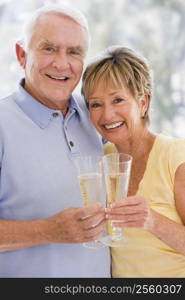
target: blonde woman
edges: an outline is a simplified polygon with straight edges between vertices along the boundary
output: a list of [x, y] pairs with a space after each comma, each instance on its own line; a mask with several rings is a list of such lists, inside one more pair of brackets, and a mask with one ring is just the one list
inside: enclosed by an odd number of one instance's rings
[[87, 67], [83, 77], [82, 91], [88, 106], [92, 122], [101, 135], [110, 142], [105, 145], [105, 154], [117, 151], [132, 155], [133, 160], [128, 197], [113, 204], [111, 209], [107, 209], [107, 218], [122, 221], [114, 225], [124, 227], [124, 231], [130, 238], [130, 242], [125, 248], [111, 248], [112, 258], [112, 277], [185, 277], [185, 229], [184, 225], [185, 219], [185, 141], [162, 134], [155, 134], [149, 130], [149, 108], [152, 95], [152, 75], [147, 60], [131, 49], [119, 46], [115, 46], [107, 49], [91, 62]]

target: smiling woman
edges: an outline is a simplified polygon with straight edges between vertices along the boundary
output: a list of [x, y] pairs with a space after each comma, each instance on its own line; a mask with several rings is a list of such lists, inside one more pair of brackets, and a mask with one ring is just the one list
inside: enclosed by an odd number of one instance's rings
[[185, 277], [185, 225], [185, 141], [161, 134], [155, 134], [148, 129], [149, 119], [149, 109], [152, 93], [152, 73], [146, 60], [134, 50], [119, 46], [115, 46], [107, 49], [92, 61], [87, 67], [83, 76], [82, 85], [82, 91], [86, 100], [92, 122], [103, 138], [109, 141], [105, 146], [105, 154], [116, 152], [130, 154], [133, 159], [127, 198], [121, 199], [115, 199], [111, 207], [107, 209], [106, 219], [113, 220], [114, 227], [124, 227], [124, 235], [129, 236], [130, 242], [125, 248], [111, 248], [112, 256], [112, 277]]
[[83, 93], [90, 111], [91, 118], [95, 126], [104, 138], [115, 144], [119, 144], [122, 140], [129, 139], [131, 135], [138, 140], [138, 137], [149, 122], [149, 117], [148, 113], [149, 109], [150, 101], [152, 94], [152, 73], [147, 63], [144, 58], [130, 49], [122, 47], [113, 46], [108, 48], [107, 50], [93, 60], [87, 67], [83, 76], [82, 93]]

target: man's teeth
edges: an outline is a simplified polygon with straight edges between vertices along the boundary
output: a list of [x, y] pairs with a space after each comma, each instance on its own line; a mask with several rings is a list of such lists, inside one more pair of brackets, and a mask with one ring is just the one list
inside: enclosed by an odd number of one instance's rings
[[66, 80], [68, 77], [63, 76], [59, 77], [57, 77], [49, 75], [50, 78], [58, 80]]
[[119, 127], [122, 125], [123, 125], [124, 122], [118, 122], [116, 123], [115, 123], [111, 125], [105, 125], [106, 130], [107, 129], [111, 129]]

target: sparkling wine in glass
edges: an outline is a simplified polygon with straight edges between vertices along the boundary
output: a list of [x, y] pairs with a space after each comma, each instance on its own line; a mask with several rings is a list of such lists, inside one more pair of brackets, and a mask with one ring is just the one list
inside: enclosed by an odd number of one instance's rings
[[[107, 207], [110, 207], [110, 204], [118, 200], [120, 200], [127, 196], [129, 182], [132, 159], [130, 155], [122, 153], [114, 153], [105, 155], [102, 160], [105, 179], [107, 195]], [[121, 247], [126, 245], [129, 241], [123, 235], [123, 229], [113, 226], [115, 220], [108, 221], [107, 227], [108, 235], [102, 238], [102, 242], [111, 247]], [[117, 219], [116, 222], [120, 222]]]
[[[77, 168], [78, 174], [78, 180], [82, 197], [84, 206], [87, 206], [98, 202], [102, 204], [106, 201], [105, 199], [106, 195], [105, 192], [105, 188], [103, 184], [103, 178], [101, 160], [102, 157], [96, 156], [79, 156], [75, 158], [75, 164]], [[99, 240], [83, 243], [84, 246], [90, 248], [99, 248], [106, 247], [104, 246], [106, 245], [101, 243], [100, 238]], [[98, 224], [94, 224], [95, 227]]]

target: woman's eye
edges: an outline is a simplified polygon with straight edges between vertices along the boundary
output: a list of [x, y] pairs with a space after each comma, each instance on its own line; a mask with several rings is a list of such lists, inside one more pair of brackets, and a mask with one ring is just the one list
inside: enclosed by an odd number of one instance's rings
[[113, 102], [115, 103], [119, 103], [124, 101], [124, 99], [122, 98], [116, 98], [116, 100], [115, 98]]
[[100, 107], [100, 104], [98, 103], [93, 103], [88, 106], [91, 108], [96, 108]]

